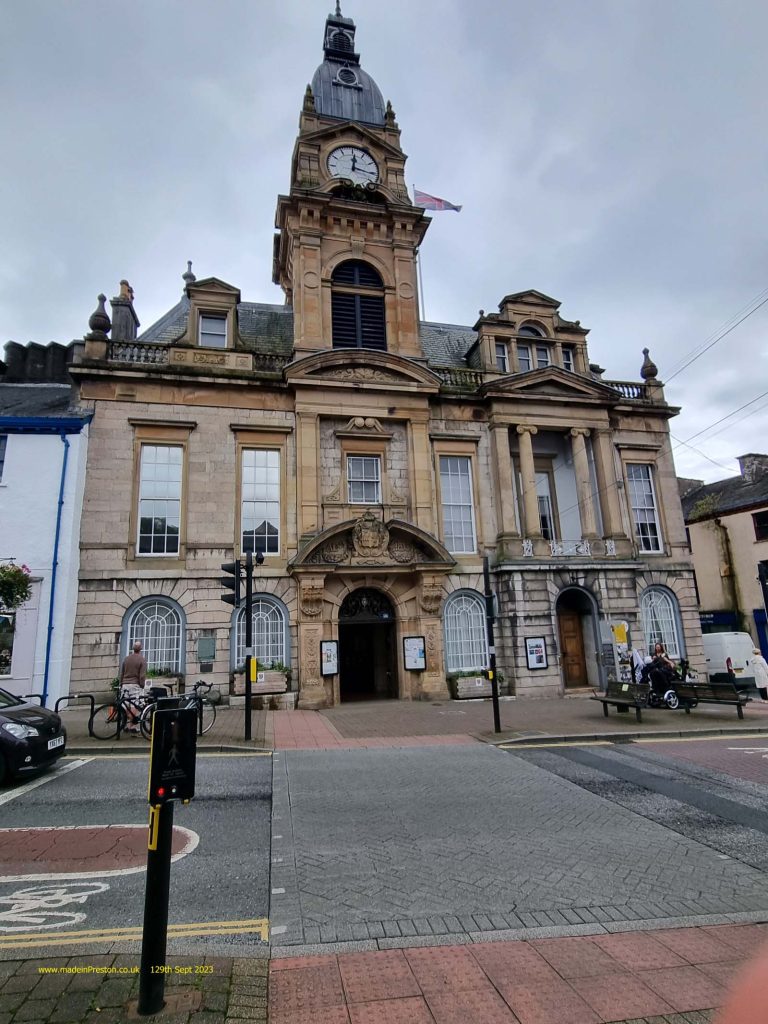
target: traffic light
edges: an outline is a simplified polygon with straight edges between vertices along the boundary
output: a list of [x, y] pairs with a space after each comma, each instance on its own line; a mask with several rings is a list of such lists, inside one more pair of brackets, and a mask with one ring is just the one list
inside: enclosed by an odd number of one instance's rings
[[229, 574], [220, 578], [220, 583], [223, 588], [234, 591], [234, 593], [226, 593], [222, 594], [220, 599], [225, 603], [229, 604], [236, 608], [239, 606], [241, 599], [240, 580], [241, 582], [241, 562], [238, 560], [230, 563], [222, 563], [220, 567], [224, 573]]

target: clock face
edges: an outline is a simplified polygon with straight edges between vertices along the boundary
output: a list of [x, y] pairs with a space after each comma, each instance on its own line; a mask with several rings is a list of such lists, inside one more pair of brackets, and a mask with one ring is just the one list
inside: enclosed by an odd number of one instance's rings
[[327, 163], [329, 172], [335, 177], [348, 179], [357, 184], [377, 183], [378, 179], [378, 168], [376, 163], [368, 152], [360, 148], [352, 146], [342, 146], [335, 149], [329, 154]]

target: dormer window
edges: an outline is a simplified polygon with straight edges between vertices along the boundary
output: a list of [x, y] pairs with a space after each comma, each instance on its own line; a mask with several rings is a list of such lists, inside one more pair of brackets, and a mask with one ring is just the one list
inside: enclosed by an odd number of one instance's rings
[[548, 346], [544, 345], [536, 345], [536, 364], [539, 369], [548, 367], [550, 364], [550, 351]]
[[201, 314], [199, 322], [199, 343], [201, 347], [214, 348], [227, 348], [227, 317], [222, 314]]
[[497, 341], [495, 344], [495, 355], [496, 367], [499, 372], [505, 373], [509, 372], [508, 359], [508, 352], [506, 342], [501, 342]]
[[563, 368], [567, 371], [574, 372], [575, 368], [574, 353], [573, 347], [569, 346], [563, 346], [562, 351]]
[[517, 343], [517, 351], [518, 363], [520, 372], [526, 372], [532, 370], [531, 354], [531, 350], [529, 345]]
[[518, 331], [518, 336], [540, 338], [545, 336], [541, 330], [531, 324], [527, 324], [520, 327]]

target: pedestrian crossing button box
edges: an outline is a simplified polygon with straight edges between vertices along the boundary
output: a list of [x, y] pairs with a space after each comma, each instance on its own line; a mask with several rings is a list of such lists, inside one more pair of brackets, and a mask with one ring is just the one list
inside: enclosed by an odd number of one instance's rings
[[174, 800], [189, 801], [194, 797], [195, 787], [196, 748], [198, 718], [196, 708], [182, 708], [164, 709], [158, 708], [154, 715], [150, 761], [148, 800], [152, 806], [158, 806]]

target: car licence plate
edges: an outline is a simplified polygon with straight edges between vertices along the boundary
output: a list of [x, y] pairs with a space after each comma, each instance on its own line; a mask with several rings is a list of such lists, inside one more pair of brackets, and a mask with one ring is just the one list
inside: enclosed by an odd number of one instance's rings
[[65, 741], [64, 736], [60, 736], [55, 738], [48, 741], [48, 749], [50, 750], [54, 749], [63, 745]]

